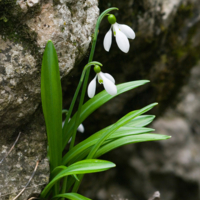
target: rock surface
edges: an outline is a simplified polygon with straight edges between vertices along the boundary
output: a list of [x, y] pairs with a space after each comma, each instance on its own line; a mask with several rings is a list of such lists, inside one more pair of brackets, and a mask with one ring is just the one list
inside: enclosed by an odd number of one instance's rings
[[[75, 1], [69, 1], [61, 0], [61, 2], [55, 5], [50, 1], [45, 2], [32, 0], [27, 2], [27, 5], [23, 0], [18, 0], [16, 6], [12, 9], [17, 11], [6, 18], [8, 22], [0, 21], [3, 28], [1, 34], [0, 45], [0, 91], [1, 95], [0, 100], [0, 127], [10, 126], [17, 127], [32, 114], [33, 114], [40, 102], [40, 73], [42, 53], [48, 40], [52, 40], [57, 51], [59, 62], [61, 77], [66, 76], [76, 63], [80, 62], [86, 52], [90, 42], [91, 36], [93, 33], [98, 14], [97, 0]], [[16, 123], [12, 123], [14, 119]]]
[[7, 153], [17, 137], [18, 133], [22, 132], [20, 138], [12, 152], [5, 159], [0, 165], [0, 199], [13, 199], [27, 183], [34, 169], [37, 160], [41, 159], [40, 163], [35, 176], [31, 182], [30, 187], [18, 199], [25, 200], [31, 193], [40, 193], [45, 184], [48, 182], [49, 170], [48, 162], [46, 158], [46, 136], [44, 122], [41, 112], [41, 108], [37, 109], [40, 103], [40, 72], [42, 55], [47, 41], [52, 40], [58, 53], [60, 72], [62, 77], [66, 76], [69, 72], [84, 56], [89, 46], [99, 12], [97, 0], [61, 0], [56, 1], [48, 0], [44, 1], [38, 0], [6, 0], [0, 2], [0, 25], [1, 29], [0, 46], [0, 132], [1, 139], [0, 144], [0, 160]]
[[27, 199], [31, 194], [40, 193], [42, 188], [48, 183], [49, 177], [49, 163], [46, 157], [46, 152], [47, 140], [46, 136], [43, 116], [40, 109], [32, 117], [32, 122], [23, 127], [20, 131], [21, 133], [18, 140], [15, 145], [12, 151], [7, 155], [6, 155], [9, 151], [13, 145], [16, 140], [19, 130], [15, 130], [11, 131], [11, 129], [7, 130], [4, 129], [4, 132], [1, 132], [0, 149], [1, 154], [0, 155], [0, 200], [13, 200], [20, 192], [25, 186], [28, 182], [32, 175], [37, 161], [41, 161], [40, 162], [36, 170], [36, 172], [27, 188], [18, 199], [23, 200]]

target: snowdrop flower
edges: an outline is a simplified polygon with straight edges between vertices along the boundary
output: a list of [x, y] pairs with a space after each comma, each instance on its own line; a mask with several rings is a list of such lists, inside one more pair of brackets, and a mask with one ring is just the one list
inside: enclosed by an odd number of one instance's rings
[[126, 25], [120, 24], [117, 23], [116, 20], [115, 16], [111, 14], [111, 15], [108, 16], [108, 20], [111, 25], [111, 27], [107, 33], [106, 34], [104, 38], [103, 44], [106, 51], [109, 51], [112, 43], [112, 31], [113, 29], [113, 33], [116, 39], [117, 44], [120, 50], [124, 52], [124, 53], [128, 53], [130, 46], [128, 39], [134, 39], [135, 37], [135, 33], [130, 27]]
[[[77, 129], [77, 131], [82, 132], [80, 133], [84, 133], [84, 129], [85, 131], [83, 124], [80, 124]], [[71, 137], [68, 142], [69, 144], [71, 142], [72, 138], [73, 137]], [[62, 122], [62, 127], [64, 127], [65, 121]], [[70, 122], [70, 119], [69, 120]]]
[[98, 78], [98, 80], [99, 84], [103, 84], [104, 87], [107, 92], [111, 95], [116, 95], [117, 93], [117, 88], [115, 84], [115, 80], [114, 79], [110, 74], [101, 72], [101, 68], [97, 65], [95, 65], [94, 70], [96, 73], [96, 75], [93, 80], [89, 83], [88, 89], [87, 93], [88, 91], [88, 96], [91, 98], [93, 98], [95, 94], [96, 88], [96, 78]]
[[[85, 130], [83, 124], [80, 124], [77, 129], [77, 131], [80, 131], [78, 132], [84, 133]], [[62, 128], [64, 126], [65, 122], [64, 120], [62, 123]], [[70, 122], [70, 119], [69, 120]]]

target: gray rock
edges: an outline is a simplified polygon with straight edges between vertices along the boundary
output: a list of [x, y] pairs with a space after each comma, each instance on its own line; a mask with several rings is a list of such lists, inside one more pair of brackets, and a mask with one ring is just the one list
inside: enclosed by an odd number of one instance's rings
[[48, 183], [49, 171], [49, 165], [46, 156], [46, 146], [47, 148], [45, 129], [41, 108], [37, 109], [40, 103], [40, 73], [42, 56], [47, 40], [52, 40], [57, 51], [61, 77], [66, 76], [69, 72], [84, 56], [89, 46], [99, 12], [97, 0], [78, 0], [74, 1], [64, 0], [57, 1], [47, 0], [48, 1], [34, 0], [23, 1], [21, 0], [6, 0], [0, 2], [0, 25], [1, 29], [0, 48], [0, 131], [1, 138], [0, 144], [0, 160], [5, 156], [16, 139], [20, 130], [22, 133], [16, 145], [12, 151], [3, 161], [0, 165], [0, 199], [13, 199], [27, 183], [34, 169], [37, 159], [41, 160], [37, 169], [36, 173], [28, 187], [18, 199], [24, 200], [34, 193], [40, 193], [44, 185]]
[[[80, 62], [87, 50], [93, 33], [98, 14], [97, 1], [95, 0], [79, 1], [62, 1], [56, 5], [53, 5], [53, 1], [47, 1], [45, 2], [32, 0], [28, 1], [26, 5], [24, 1], [18, 0], [16, 5], [13, 9], [18, 10], [8, 19], [8, 22], [1, 21], [3, 27], [2, 36], [0, 40], [1, 45], [0, 58], [0, 90], [1, 96], [0, 103], [0, 127], [7, 126], [17, 127], [32, 114], [33, 114], [40, 102], [40, 73], [42, 53], [43, 53], [46, 43], [49, 39], [53, 41], [58, 55], [61, 77], [66, 76], [76, 63]], [[16, 27], [12, 23], [17, 22], [13, 21], [12, 17], [16, 17], [19, 20], [17, 25], [22, 26], [20, 29]], [[33, 16], [29, 16], [30, 12], [34, 12], [28, 8], [29, 4], [36, 9]], [[9, 30], [10, 22], [14, 29]], [[12, 41], [8, 34], [14, 35]], [[22, 32], [26, 30], [27, 34], [24, 36]], [[13, 119], [15, 119], [15, 123], [13, 123]], [[8, 30], [12, 32], [7, 33]], [[23, 18], [23, 21], [19, 21]]]
[[143, 192], [144, 194], [157, 189], [161, 192], [163, 198], [167, 200], [173, 200], [180, 199], [184, 200], [189, 199], [193, 199], [197, 200], [200, 199], [199, 193], [200, 175], [199, 168], [200, 158], [199, 154], [200, 148], [199, 149], [200, 136], [199, 132], [200, 128], [199, 114], [200, 108], [199, 99], [200, 83], [199, 85], [200, 75], [200, 65], [197, 65], [191, 72], [191, 76], [188, 85], [184, 86], [179, 96], [180, 102], [174, 107], [169, 108], [163, 116], [155, 121], [152, 126], [159, 133], [173, 136], [169, 140], [151, 144], [153, 143], [145, 144], [146, 143], [140, 145], [140, 156], [132, 157], [130, 161], [130, 164], [134, 170], [136, 170], [143, 180]]
[[48, 183], [49, 177], [49, 163], [46, 157], [47, 138], [46, 137], [43, 114], [41, 114], [41, 110], [37, 110], [34, 116], [32, 116], [32, 122], [23, 127], [23, 131], [21, 128], [21, 134], [19, 138], [11, 152], [7, 155], [17, 137], [19, 130], [3, 129], [5, 130], [0, 132], [1, 136], [0, 145], [0, 193], [0, 200], [13, 200], [20, 192], [25, 186], [31, 177], [35, 167], [37, 161], [40, 161], [35, 174], [32, 179], [29, 185], [18, 199], [21, 200], [25, 200], [32, 194], [40, 193], [42, 188]]

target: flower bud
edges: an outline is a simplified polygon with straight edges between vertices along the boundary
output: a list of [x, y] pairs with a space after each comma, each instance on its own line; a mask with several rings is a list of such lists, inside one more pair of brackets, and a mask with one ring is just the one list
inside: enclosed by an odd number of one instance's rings
[[95, 73], [97, 73], [101, 72], [101, 70], [100, 66], [96, 65], [95, 64], [94, 69]]
[[111, 14], [108, 16], [108, 20], [110, 24], [115, 24], [116, 23], [116, 19], [115, 15]]

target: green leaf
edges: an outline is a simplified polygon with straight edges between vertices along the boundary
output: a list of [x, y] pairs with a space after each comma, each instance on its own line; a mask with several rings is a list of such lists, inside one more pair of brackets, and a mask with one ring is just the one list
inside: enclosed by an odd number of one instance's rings
[[78, 178], [76, 174], [72, 175], [77, 181], [80, 181]]
[[63, 194], [57, 195], [52, 198], [54, 199], [55, 198], [59, 198], [63, 197], [68, 199], [71, 200], [92, 200], [88, 198], [76, 193], [65, 193]]
[[62, 156], [62, 145], [61, 147], [62, 141], [62, 94], [60, 76], [57, 54], [52, 41], [48, 41], [44, 51], [42, 64], [41, 75], [41, 91], [42, 105], [46, 126], [48, 142], [48, 154], [50, 163], [50, 167], [51, 171], [56, 167], [61, 164]]
[[114, 132], [118, 129], [123, 126], [136, 117], [148, 111], [154, 107], [154, 106], [158, 104], [156, 103], [152, 103], [154, 104], [151, 104], [139, 110], [133, 111], [129, 113], [116, 122], [110, 129], [109, 127], [109, 130], [104, 133], [99, 140], [94, 146], [89, 154], [87, 158], [90, 159], [94, 157], [92, 156], [94, 156], [96, 152], [105, 140]]
[[[110, 151], [121, 146], [134, 143], [145, 142], [150, 141], [163, 140], [171, 138], [171, 136], [162, 135], [153, 133], [152, 134], [146, 133], [148, 134], [136, 135], [124, 136], [124, 137], [113, 140], [106, 144], [107, 145], [102, 145], [100, 149], [99, 149], [95, 155], [95, 158], [97, 158]], [[83, 150], [80, 155], [82, 154], [83, 155], [81, 158], [81, 156], [76, 160], [84, 159], [82, 158], [86, 157], [92, 147], [89, 148], [84, 150]], [[68, 188], [70, 188], [73, 184], [76, 181], [72, 179], [69, 182]], [[72, 159], [71, 162], [75, 162], [74, 161], [76, 158], [76, 156], [73, 161]]]
[[66, 166], [62, 165], [60, 166], [59, 166], [55, 168], [54, 169], [51, 173], [51, 179], [55, 177], [59, 172], [67, 168]]
[[63, 170], [55, 177], [50, 182], [44, 189], [41, 194], [41, 198], [47, 197], [46, 196], [52, 187], [57, 181], [66, 176], [76, 174], [82, 174], [98, 172], [107, 170], [113, 167], [115, 167], [115, 164], [111, 162], [102, 160], [92, 159], [87, 159], [89, 160], [85, 160], [77, 162], [71, 165], [64, 170]]
[[[101, 92], [96, 95], [91, 99], [86, 102], [82, 107], [80, 117], [79, 124], [80, 124], [93, 112], [102, 105], [114, 97], [120, 94], [135, 88], [145, 84], [149, 82], [148, 80], [142, 80], [138, 81], [134, 81], [121, 84], [117, 85], [117, 95], [113, 96], [108, 94], [105, 90]], [[72, 130], [75, 123], [76, 115], [77, 114], [75, 114], [70, 121], [68, 125], [63, 128], [63, 149], [64, 149], [72, 134]]]
[[154, 115], [143, 115], [139, 116], [135, 118], [126, 124], [126, 126], [137, 127], [143, 127], [151, 123], [155, 117]]
[[141, 134], [142, 135], [125, 136], [127, 137], [120, 138], [116, 140], [105, 145], [98, 150], [94, 157], [97, 158], [106, 153], [118, 147], [128, 144], [141, 142], [154, 141], [159, 140], [163, 140], [171, 138], [171, 136], [156, 134]]
[[[84, 152], [84, 150], [94, 145], [99, 139], [103, 133], [104, 132], [109, 129], [106, 128], [94, 134], [71, 149], [68, 153], [67, 152], [63, 158], [62, 164], [65, 165], [71, 161], [72, 161], [73, 158], [76, 157], [83, 152]], [[143, 134], [149, 132], [154, 131], [154, 129], [146, 128], [138, 128], [126, 127], [122, 127], [118, 129], [118, 130], [111, 134], [108, 140], [113, 139], [115, 139], [119, 137], [122, 137], [135, 134]]]

